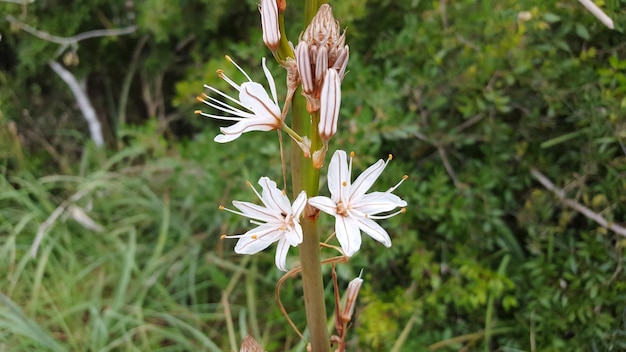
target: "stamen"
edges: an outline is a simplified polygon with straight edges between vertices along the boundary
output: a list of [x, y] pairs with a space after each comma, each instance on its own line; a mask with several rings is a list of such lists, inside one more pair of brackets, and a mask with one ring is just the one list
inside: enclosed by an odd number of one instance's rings
[[351, 177], [352, 163], [352, 161], [355, 155], [355, 152], [353, 151], [351, 151], [350, 154], [348, 174], [349, 179]]
[[[234, 214], [248, 218], [250, 218], [250, 216], [242, 212], [228, 208], [227, 208], [222, 205], [221, 205], [217, 208], [220, 210], [224, 210]], [[229, 237], [230, 239], [230, 236]]]
[[225, 55], [226, 60], [232, 63], [239, 71], [243, 73], [243, 75], [247, 78], [249, 82], [253, 82], [252, 80], [244, 70], [229, 56], [227, 55]]
[[247, 186], [251, 188], [259, 199], [260, 199], [263, 204], [265, 204], [265, 202], [263, 202], [263, 198], [261, 196], [252, 184], [248, 181], [246, 181]]
[[392, 192], [400, 186], [404, 181], [408, 179], [408, 175], [404, 175], [400, 181], [397, 184], [386, 191], [387, 193], [391, 193]]
[[[210, 86], [205, 84], [203, 88], [208, 89], [217, 94], [235, 103], [240, 106], [244, 106], [238, 100], [214, 88]], [[208, 99], [212, 99], [210, 100], [218, 102], [222, 102], [213, 98], [212, 98], [206, 94], [202, 94]], [[221, 104], [227, 107], [234, 108], [226, 104]], [[238, 91], [241, 88], [235, 87]]]

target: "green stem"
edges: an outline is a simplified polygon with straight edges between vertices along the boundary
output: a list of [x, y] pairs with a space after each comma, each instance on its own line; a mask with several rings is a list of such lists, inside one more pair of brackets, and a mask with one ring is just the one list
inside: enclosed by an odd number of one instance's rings
[[304, 18], [305, 28], [306, 28], [313, 18], [322, 4], [325, 4], [329, 1], [325, 0], [306, 0], [305, 3], [305, 11]]
[[[320, 239], [317, 227], [317, 214], [314, 208], [308, 206], [305, 210], [302, 223], [303, 233], [303, 241], [299, 246], [300, 260], [301, 262], [305, 309], [312, 351], [321, 352], [330, 352], [329, 336], [326, 326], [326, 311], [323, 279], [321, 270], [320, 249]], [[306, 191], [308, 198], [317, 195], [319, 187], [319, 170], [314, 167], [311, 159], [304, 156], [300, 148], [292, 147], [292, 182], [294, 196], [302, 190]], [[301, 136], [310, 136], [313, 150], [319, 149], [321, 142], [316, 129], [319, 119], [319, 113], [310, 115], [306, 109], [306, 102], [303, 96], [297, 92], [294, 96], [292, 110], [293, 130]]]
[[[302, 272], [303, 289], [306, 317], [310, 338], [311, 350], [317, 352], [330, 352], [330, 342], [326, 322], [327, 318], [324, 291], [324, 285], [321, 268], [320, 247], [320, 239], [317, 227], [317, 210], [307, 205], [304, 211], [302, 224], [303, 234], [303, 241], [299, 246], [299, 250]], [[292, 147], [292, 183], [294, 196], [304, 190], [309, 198], [318, 194], [320, 169], [315, 168], [310, 157], [306, 158], [300, 148]], [[305, 98], [301, 95], [299, 88], [292, 100], [292, 129], [300, 136], [308, 136], [311, 141], [311, 152], [320, 149], [322, 143], [317, 131], [317, 126], [319, 122], [319, 112], [311, 114], [307, 111]], [[327, 3], [323, 0], [305, 0], [305, 18], [304, 27], [306, 28], [322, 3]]]

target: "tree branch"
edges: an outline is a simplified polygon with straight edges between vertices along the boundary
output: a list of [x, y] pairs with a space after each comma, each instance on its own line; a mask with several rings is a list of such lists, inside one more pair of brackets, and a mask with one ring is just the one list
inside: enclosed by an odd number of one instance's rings
[[102, 134], [102, 130], [100, 122], [97, 117], [96, 112], [84, 88], [81, 87], [79, 83], [71, 72], [67, 70], [61, 65], [52, 59], [48, 64], [61, 78], [70, 88], [76, 100], [78, 106], [88, 124], [91, 136], [96, 146], [100, 147], [104, 145], [104, 139]]
[[96, 37], [115, 36], [129, 34], [135, 32], [139, 27], [135, 25], [123, 28], [94, 30], [81, 33], [77, 35], [69, 37], [60, 37], [44, 32], [32, 27], [12, 16], [6, 16], [7, 20], [21, 29], [41, 39], [62, 45], [71, 45], [83, 40]]
[[613, 20], [604, 13], [593, 1], [589, 0], [579, 0], [580, 3], [589, 11], [601, 22], [610, 29], [614, 29], [614, 25]]
[[623, 227], [607, 220], [599, 214], [595, 212], [574, 200], [566, 198], [564, 190], [558, 188], [544, 175], [536, 169], [532, 167], [531, 171], [531, 175], [535, 178], [547, 189], [556, 195], [562, 203], [580, 213], [589, 219], [594, 221], [603, 227], [608, 229], [622, 236], [626, 237], [626, 228]]

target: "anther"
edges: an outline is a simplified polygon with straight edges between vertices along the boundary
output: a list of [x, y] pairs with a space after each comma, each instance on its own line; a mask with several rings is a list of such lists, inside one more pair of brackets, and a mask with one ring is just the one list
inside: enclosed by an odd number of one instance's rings
[[246, 185], [249, 187], [252, 187], [252, 183], [251, 185], [250, 181], [246, 181]]
[[228, 55], [225, 55], [225, 59], [230, 62], [232, 63], [233, 62], [232, 58]]
[[226, 238], [228, 236], [224, 234], [223, 234], [221, 235], [220, 236], [221, 241], [222, 240]]
[[224, 206], [220, 204], [218, 207], [218, 210], [224, 210]]
[[195, 109], [194, 114], [200, 114], [203, 112], [200, 110], [196, 110]]
[[407, 175], [403, 175], [402, 179], [405, 180], [409, 178], [409, 176]]
[[347, 186], [347, 182], [345, 181], [343, 182], [342, 183], [343, 186]]
[[406, 212], [406, 208], [402, 208], [400, 211], [401, 213], [405, 213]]
[[196, 98], [197, 101], [203, 103], [204, 102], [202, 97], [198, 96]]
[[256, 240], [258, 238], [257, 235], [253, 235], [252, 234], [251, 239]]
[[355, 152], [353, 151], [350, 152], [350, 157], [353, 158], [354, 158], [355, 154]]
[[388, 155], [388, 160], [392, 160], [393, 159], [393, 155], [391, 154]]

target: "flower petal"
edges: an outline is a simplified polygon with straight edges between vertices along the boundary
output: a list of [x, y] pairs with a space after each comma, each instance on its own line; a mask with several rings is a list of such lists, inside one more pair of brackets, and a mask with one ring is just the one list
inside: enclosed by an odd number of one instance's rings
[[391, 240], [386, 230], [379, 225], [374, 221], [365, 217], [361, 217], [354, 221], [356, 221], [358, 228], [364, 232], [377, 241], [381, 243], [386, 247], [391, 247]]
[[398, 207], [406, 207], [408, 203], [396, 195], [388, 192], [373, 192], [363, 196], [357, 204], [352, 204], [352, 208], [366, 214], [372, 215], [390, 211]]
[[307, 200], [306, 192], [302, 191], [293, 203], [292, 208], [292, 213], [294, 217], [294, 222], [298, 223], [302, 212], [306, 206]]
[[[273, 100], [275, 105], [278, 106], [278, 102], [276, 90], [276, 87], [274, 79], [266, 65], [266, 60], [265, 56], [262, 60], [262, 65], [266, 78], [268, 81], [271, 93], [272, 93]], [[280, 38], [280, 33], [279, 36]]]
[[349, 200], [350, 204], [358, 203], [361, 198], [371, 187], [381, 174], [387, 164], [381, 159], [369, 167], [359, 175], [353, 184], [351, 188], [350, 198]]
[[291, 247], [287, 240], [283, 239], [279, 240], [276, 250], [275, 259], [275, 263], [278, 269], [282, 271], [288, 271], [286, 268], [286, 259], [288, 252], [289, 248]]
[[241, 85], [241, 90], [239, 95], [239, 99], [242, 105], [254, 112], [257, 118], [276, 124], [281, 120], [281, 110], [271, 99], [261, 84], [254, 82], [246, 82]]
[[266, 222], [275, 222], [280, 220], [280, 214], [274, 213], [269, 209], [252, 203], [239, 201], [233, 201], [232, 204], [243, 213], [246, 217], [259, 220]]
[[328, 170], [328, 187], [333, 201], [337, 202], [347, 200], [347, 195], [349, 194], [350, 186], [350, 176], [348, 170], [347, 153], [342, 150], [338, 150], [333, 154]]
[[334, 201], [327, 197], [321, 196], [317, 196], [315, 197], [309, 198], [308, 202], [311, 205], [326, 213], [334, 216], [337, 215], [336, 208], [336, 204]]
[[258, 182], [261, 186], [263, 190], [261, 194], [262, 200], [265, 205], [269, 208], [276, 211], [278, 216], [282, 215], [283, 218], [290, 214], [291, 214], [291, 205], [286, 195], [282, 191], [278, 189], [276, 183], [267, 177], [261, 177]]
[[269, 245], [277, 240], [277, 235], [280, 236], [281, 232], [276, 226], [262, 225], [249, 231], [243, 235], [238, 241], [234, 249], [237, 254], [254, 254], [266, 249]]
[[351, 256], [359, 250], [362, 241], [360, 232], [359, 227], [356, 221], [350, 217], [341, 216], [341, 215], [335, 216], [336, 220], [335, 225], [336, 236], [343, 250], [347, 256]]
[[294, 221], [292, 228], [284, 234], [284, 238], [287, 240], [290, 245], [295, 247], [302, 243], [303, 238], [303, 234], [301, 225], [299, 223], [295, 222]]
[[255, 119], [245, 119], [247, 120], [242, 120], [235, 124], [231, 126], [219, 128], [222, 134], [216, 136], [214, 140], [219, 143], [229, 142], [241, 136], [243, 133], [253, 131], [270, 131], [276, 128], [275, 126], [259, 120]]

